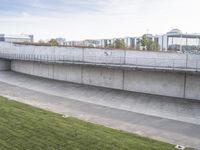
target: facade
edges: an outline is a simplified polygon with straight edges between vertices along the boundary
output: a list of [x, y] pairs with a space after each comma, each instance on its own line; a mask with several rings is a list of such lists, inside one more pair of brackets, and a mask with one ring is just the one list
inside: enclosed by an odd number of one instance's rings
[[86, 47], [95, 47], [93, 48], [97, 47], [101, 47], [100, 42], [101, 44], [100, 40], [85, 40], [84, 43]]
[[9, 42], [14, 43], [12, 42], [21, 43], [25, 43], [25, 42], [29, 43], [33, 43], [34, 41], [34, 36], [32, 35], [22, 34], [18, 35], [14, 35], [0, 34], [0, 41]]
[[61, 45], [64, 46], [66, 41], [65, 38], [56, 38], [56, 40], [60, 46]]
[[114, 43], [114, 39], [103, 39], [101, 40], [100, 41], [100, 47], [105, 48], [113, 44]]
[[85, 47], [85, 45], [84, 41], [66, 41], [65, 44], [66, 46], [79, 47]]
[[[200, 34], [187, 34], [183, 33], [178, 29], [174, 29], [169, 32], [163, 35], [157, 35], [155, 36], [151, 34], [145, 34], [146, 37], [150, 40], [156, 43], [157, 43], [158, 46], [157, 46], [156, 50], [165, 51], [174, 51], [187, 52], [187, 51], [191, 52], [196, 51], [200, 51]], [[124, 40], [125, 43], [127, 48], [138, 50], [142, 50], [143, 48], [141, 45], [140, 41], [142, 37], [126, 37], [124, 38], [102, 39], [98, 40], [94, 40], [76, 41], [72, 41], [66, 42], [67, 44], [65, 45], [70, 46], [76, 46], [95, 47], [106, 48], [110, 46], [111, 45], [113, 45], [116, 39], [120, 39]]]
[[76, 41], [69, 41], [65, 42], [65, 45], [68, 46], [78, 46], [82, 47], [80, 46], [89, 47], [104, 48], [110, 47], [109, 46], [114, 44], [115, 40], [120, 39], [124, 40], [125, 44], [127, 48], [132, 48], [136, 47], [138, 42], [140, 38], [134, 37], [127, 37], [125, 38], [120, 38], [108, 39], [92, 40]]
[[160, 50], [163, 51], [178, 51], [182, 52], [191, 51], [199, 51], [200, 49], [200, 34], [189, 34], [183, 33], [179, 30], [178, 29], [174, 29], [169, 32], [163, 35], [155, 36], [155, 40], [160, 46]]

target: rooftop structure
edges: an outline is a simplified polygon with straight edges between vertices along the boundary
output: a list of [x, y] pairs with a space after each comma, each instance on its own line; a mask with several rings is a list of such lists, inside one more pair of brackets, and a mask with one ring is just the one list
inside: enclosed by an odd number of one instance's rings
[[29, 43], [33, 43], [34, 39], [34, 36], [32, 35], [25, 34], [15, 35], [1, 34], [0, 35], [0, 41], [8, 42], [15, 43], [24, 43], [28, 42]]

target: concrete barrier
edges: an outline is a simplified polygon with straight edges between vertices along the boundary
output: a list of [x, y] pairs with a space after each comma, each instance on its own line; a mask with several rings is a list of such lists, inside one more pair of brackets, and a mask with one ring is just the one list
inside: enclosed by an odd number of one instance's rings
[[10, 61], [0, 59], [0, 71], [6, 70], [10, 70], [11, 66], [10, 68]]

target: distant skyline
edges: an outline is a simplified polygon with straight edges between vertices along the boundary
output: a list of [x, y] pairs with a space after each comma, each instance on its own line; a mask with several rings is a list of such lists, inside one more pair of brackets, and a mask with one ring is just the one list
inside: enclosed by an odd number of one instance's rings
[[184, 32], [193, 33], [200, 33], [200, 23], [199, 19], [200, 9], [199, 10], [200, 0], [122, 0], [73, 0], [75, 1], [67, 0], [14, 0], [10, 1], [6, 0], [1, 0], [0, 11], [0, 33], [13, 34], [33, 34], [36, 40], [63, 37], [67, 40], [74, 40], [95, 39], [108, 38], [132, 36], [140, 36], [145, 33], [159, 34], [163, 34], [174, 28], [178, 28]]

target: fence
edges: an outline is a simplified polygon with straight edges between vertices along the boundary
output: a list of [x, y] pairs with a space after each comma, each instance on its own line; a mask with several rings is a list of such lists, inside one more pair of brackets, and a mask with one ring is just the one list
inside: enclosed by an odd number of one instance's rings
[[31, 46], [17, 46], [10, 44], [11, 45], [6, 44], [2, 46], [0, 45], [0, 58], [12, 60], [36, 61], [38, 62], [61, 63], [78, 63], [83, 64], [100, 65], [113, 66], [113, 65], [117, 66], [150, 67], [156, 68], [179, 69], [189, 69], [195, 71], [200, 71], [200, 55], [192, 55], [186, 54], [182, 55], [176, 54], [165, 54], [165, 53], [161, 55], [161, 53], [157, 54], [153, 53], [144, 53], [125, 51], [111, 51], [91, 49], [90, 50], [81, 48], [71, 49], [68, 48], [64, 49], [55, 48], [49, 47], [46, 51], [42, 51], [43, 47]]

